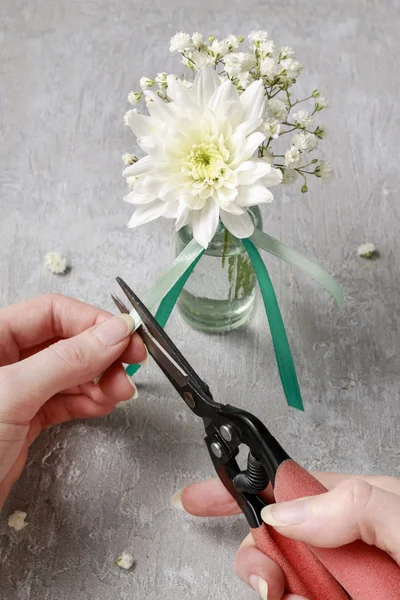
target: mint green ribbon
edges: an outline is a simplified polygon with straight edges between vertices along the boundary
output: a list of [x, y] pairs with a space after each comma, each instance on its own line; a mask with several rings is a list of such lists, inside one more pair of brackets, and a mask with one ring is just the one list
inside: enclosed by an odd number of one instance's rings
[[[242, 241], [252, 263], [260, 288], [269, 324], [279, 372], [286, 398], [289, 405], [300, 410], [304, 409], [294, 364], [284, 325], [273, 286], [266, 267], [258, 251], [256, 246], [278, 257], [309, 275], [330, 293], [341, 307], [343, 300], [343, 291], [333, 277], [319, 266], [296, 251], [287, 247], [278, 240], [257, 229], [252, 236]], [[183, 250], [171, 266], [157, 282], [144, 298], [144, 302], [151, 311], [160, 302], [155, 318], [161, 326], [165, 326], [183, 288], [198, 262], [206, 250], [193, 239]], [[141, 365], [129, 365], [125, 370], [132, 377], [138, 370]], [[136, 329], [140, 326], [141, 321], [136, 311], [132, 311]]]
[[[204, 249], [192, 240], [184, 249], [167, 272], [160, 279], [145, 297], [144, 302], [149, 309], [154, 307], [157, 303], [157, 297], [164, 289], [168, 289], [162, 300], [156, 313], [155, 317], [160, 326], [164, 328], [184, 286], [205, 251]], [[127, 366], [126, 371], [129, 376], [133, 376], [140, 368], [139, 364], [132, 364]], [[137, 316], [133, 316], [135, 323], [135, 329], [137, 329], [141, 322], [135, 310], [131, 312]], [[177, 281], [174, 280], [178, 277]]]
[[314, 263], [298, 252], [286, 246], [279, 241], [260, 230], [256, 229], [252, 236], [249, 238], [255, 246], [264, 250], [301, 270], [315, 280], [331, 294], [341, 308], [344, 300], [343, 290], [332, 276], [318, 265]]
[[292, 356], [283, 321], [273, 286], [267, 269], [257, 249], [250, 239], [243, 239], [242, 242], [248, 254], [256, 274], [268, 320], [280, 377], [288, 405], [299, 410], [304, 410], [302, 399]]

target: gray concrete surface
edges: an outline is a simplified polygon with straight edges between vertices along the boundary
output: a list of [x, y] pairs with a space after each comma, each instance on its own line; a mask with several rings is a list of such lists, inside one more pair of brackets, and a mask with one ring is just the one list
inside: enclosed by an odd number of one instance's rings
[[[267, 230], [318, 261], [338, 277], [346, 293], [346, 306], [341, 314], [323, 291], [299, 272], [267, 257], [289, 334], [306, 405], [305, 415], [287, 409], [279, 382], [265, 317], [260, 306], [250, 326], [227, 336], [209, 336], [191, 331], [175, 313], [168, 328], [176, 341], [210, 383], [218, 399], [247, 407], [264, 419], [292, 455], [308, 467], [400, 475], [399, 330], [400, 317], [399, 266], [399, 121], [400, 71], [399, 4], [398, 0], [277, 2], [257, 0], [204, 0], [195, 4], [177, 0], [2, 0], [0, 8], [0, 144], [1, 220], [0, 252], [1, 306], [53, 289], [112, 310], [109, 294], [115, 275], [124, 276], [140, 293], [147, 290], [173, 259], [172, 224], [161, 221], [131, 232], [126, 226], [131, 209], [120, 200], [126, 187], [121, 177], [120, 154], [129, 149], [132, 139], [120, 120], [127, 106], [125, 96], [142, 75], [179, 67], [167, 50], [170, 36], [180, 29], [220, 35], [263, 27], [284, 44], [291, 44], [306, 67], [302, 84], [320, 87], [332, 101], [324, 121], [332, 133], [324, 146], [338, 174], [330, 186], [313, 182], [308, 196], [287, 189], [264, 214]], [[167, 600], [250, 599], [255, 595], [236, 579], [231, 566], [235, 551], [247, 528], [243, 518], [199, 520], [176, 513], [169, 507], [169, 496], [188, 482], [214, 475], [202, 441], [201, 427], [172, 392], [168, 383], [153, 365], [137, 376], [140, 398], [108, 418], [59, 426], [41, 436], [32, 448], [26, 470], [4, 508], [0, 521], [0, 597], [4, 600]], [[53, 248], [69, 254], [73, 268], [66, 277], [55, 277], [43, 268], [43, 255]], [[367, 240], [378, 245], [382, 258], [368, 264], [356, 257], [357, 246]], [[29, 525], [20, 534], [7, 527], [7, 516], [16, 509], [27, 510]], [[137, 564], [132, 572], [119, 571], [112, 563], [123, 549], [131, 550]]]

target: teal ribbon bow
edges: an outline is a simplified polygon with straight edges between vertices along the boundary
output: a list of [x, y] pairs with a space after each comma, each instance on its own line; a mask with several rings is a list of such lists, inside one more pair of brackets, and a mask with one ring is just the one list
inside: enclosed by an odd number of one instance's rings
[[[269, 324], [275, 355], [282, 384], [288, 405], [299, 410], [304, 410], [302, 399], [292, 355], [275, 292], [267, 269], [257, 249], [260, 248], [278, 257], [306, 273], [315, 280], [331, 294], [341, 308], [344, 298], [342, 289], [333, 277], [318, 265], [314, 263], [296, 251], [287, 247], [278, 240], [257, 229], [251, 237], [241, 240], [252, 263], [259, 285]], [[159, 304], [155, 317], [161, 327], [165, 326], [184, 286], [205, 251], [196, 241], [192, 240], [184, 249], [171, 266], [157, 282], [144, 298], [144, 302], [151, 312]], [[129, 365], [125, 370], [132, 377], [138, 370], [141, 365]], [[132, 311], [136, 329], [140, 326], [141, 321], [136, 311]]]

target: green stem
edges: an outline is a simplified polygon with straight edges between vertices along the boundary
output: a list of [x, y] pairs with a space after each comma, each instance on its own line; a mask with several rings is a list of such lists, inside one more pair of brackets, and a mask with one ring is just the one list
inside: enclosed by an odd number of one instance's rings
[[230, 235], [229, 231], [225, 228], [224, 233], [224, 238], [222, 256], [222, 268], [225, 268], [225, 265], [227, 252], [229, 240], [229, 235]]

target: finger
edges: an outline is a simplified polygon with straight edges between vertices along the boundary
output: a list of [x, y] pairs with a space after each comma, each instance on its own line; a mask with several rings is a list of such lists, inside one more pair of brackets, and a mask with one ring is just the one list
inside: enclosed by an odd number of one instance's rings
[[213, 479], [211, 480], [197, 482], [176, 493], [171, 500], [174, 507], [178, 509], [183, 510], [195, 516], [203, 517], [224, 516], [239, 514], [241, 511], [236, 502], [226, 489], [219, 479]]
[[360, 479], [342, 482], [332, 490], [322, 495], [268, 506], [262, 510], [262, 517], [265, 522], [275, 527], [279, 533], [293, 539], [304, 541], [314, 546], [326, 548], [339, 547], [360, 539], [368, 544], [377, 546], [388, 553], [400, 564], [400, 498], [395, 494], [374, 486]]
[[110, 414], [114, 409], [116, 404], [116, 400], [107, 396], [100, 399], [102, 400], [95, 399], [83, 394], [79, 395], [57, 394], [47, 402], [40, 410], [38, 414], [42, 428], [46, 429], [52, 426], [66, 422], [73, 419], [82, 419], [100, 417]]
[[118, 359], [127, 346], [134, 326], [133, 319], [127, 315], [122, 315], [108, 319], [73, 338], [60, 341], [56, 344], [21, 362], [2, 368], [0, 372], [1, 381], [0, 396], [0, 419], [13, 420], [17, 422], [27, 422], [48, 399], [68, 387], [82, 384], [93, 379]]
[[47, 294], [5, 308], [0, 311], [0, 322], [7, 327], [10, 336], [20, 349], [28, 348], [46, 341], [54, 337], [67, 338], [72, 337], [110, 317], [110, 313], [74, 299], [58, 294]]
[[86, 384], [90, 389], [89, 393], [91, 396], [93, 392], [93, 388], [99, 387], [104, 395], [117, 401], [117, 402], [126, 401], [137, 395], [137, 391], [132, 379], [127, 375], [123, 366], [119, 363], [114, 363], [104, 374], [97, 387], [92, 384]]
[[327, 472], [315, 472], [311, 471], [310, 473], [324, 485], [328, 490], [330, 490], [336, 487], [341, 483], [345, 481], [357, 480], [361, 480], [365, 481], [371, 485], [375, 486], [387, 491], [400, 495], [400, 480], [396, 478], [388, 476], [369, 476], [361, 475], [343, 474]]
[[243, 542], [238, 551], [235, 560], [235, 570], [240, 579], [255, 590], [264, 600], [281, 600], [285, 586], [285, 580], [284, 575], [280, 567], [264, 554], [256, 548], [254, 541], [250, 534]]

